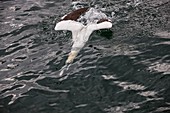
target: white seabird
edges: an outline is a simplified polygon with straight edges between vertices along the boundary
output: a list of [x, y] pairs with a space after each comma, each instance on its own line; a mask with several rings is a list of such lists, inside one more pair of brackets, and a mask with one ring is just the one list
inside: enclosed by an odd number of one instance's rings
[[61, 18], [62, 20], [56, 24], [55, 29], [56, 30], [68, 30], [72, 32], [72, 37], [73, 43], [71, 51], [69, 54], [67, 61], [66, 59], [66, 64], [68, 64], [72, 62], [77, 55], [78, 53], [88, 40], [92, 32], [96, 30], [103, 29], [107, 29], [112, 27], [112, 23], [111, 22], [105, 14], [98, 10], [94, 8], [81, 8], [79, 9], [74, 11], [66, 15]]

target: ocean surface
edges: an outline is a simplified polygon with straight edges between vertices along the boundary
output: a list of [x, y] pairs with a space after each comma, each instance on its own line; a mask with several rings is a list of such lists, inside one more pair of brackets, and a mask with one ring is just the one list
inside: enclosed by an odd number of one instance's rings
[[170, 0], [92, 0], [85, 3], [80, 3], [80, 5], [85, 5], [90, 4], [99, 8], [112, 20], [113, 27], [109, 30], [100, 30], [93, 32], [89, 40], [73, 62], [64, 72], [61, 77], [60, 74], [71, 49], [72, 41], [71, 31], [54, 31], [55, 25], [63, 15], [73, 10], [74, 4], [68, 0], [0, 0], [0, 113], [170, 113], [170, 6]]

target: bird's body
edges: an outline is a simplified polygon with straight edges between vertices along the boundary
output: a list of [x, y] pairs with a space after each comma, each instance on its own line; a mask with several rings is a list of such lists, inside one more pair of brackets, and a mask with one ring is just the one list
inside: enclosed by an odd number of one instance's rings
[[98, 10], [94, 8], [81, 8], [79, 9], [74, 11], [62, 17], [62, 19], [60, 22], [56, 24], [55, 29], [56, 30], [68, 30], [72, 32], [72, 37], [73, 43], [71, 51], [67, 60], [66, 63], [71, 63], [78, 53], [88, 40], [92, 32], [96, 30], [110, 28], [112, 27], [112, 24], [105, 14]]

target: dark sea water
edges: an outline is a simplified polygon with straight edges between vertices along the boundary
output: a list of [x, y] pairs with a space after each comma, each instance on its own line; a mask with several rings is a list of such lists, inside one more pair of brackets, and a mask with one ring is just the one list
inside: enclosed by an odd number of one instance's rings
[[97, 0], [91, 1], [93, 5], [96, 5], [112, 19], [113, 27], [109, 30], [104, 30], [96, 31], [91, 35], [90, 39], [67, 70], [60, 77], [59, 74], [71, 49], [71, 32], [54, 30], [55, 25], [63, 15], [71, 11], [73, 6], [69, 0], [0, 0], [0, 113], [170, 113], [170, 6], [170, 0]]

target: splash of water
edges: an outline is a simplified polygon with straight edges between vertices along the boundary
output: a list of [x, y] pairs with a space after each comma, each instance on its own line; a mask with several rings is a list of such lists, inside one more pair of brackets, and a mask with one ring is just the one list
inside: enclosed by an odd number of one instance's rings
[[71, 64], [66, 63], [61, 69], [61, 70], [59, 74], [60, 77], [64, 75], [64, 72], [68, 70]]

